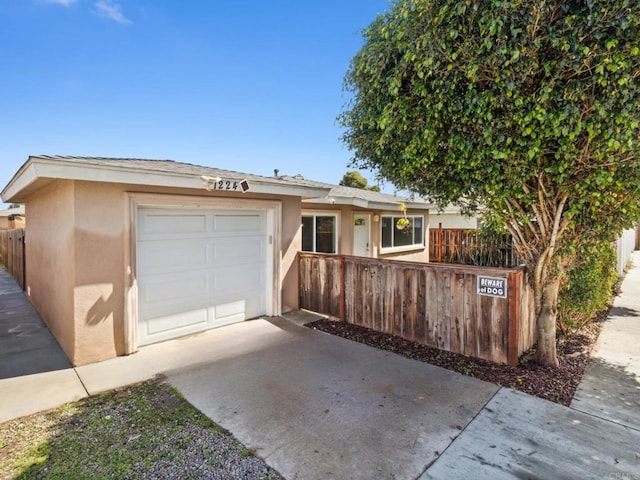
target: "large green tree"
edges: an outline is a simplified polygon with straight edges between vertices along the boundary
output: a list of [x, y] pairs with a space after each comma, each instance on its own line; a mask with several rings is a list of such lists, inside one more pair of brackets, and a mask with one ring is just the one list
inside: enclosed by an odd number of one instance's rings
[[481, 206], [512, 234], [516, 250], [525, 261], [534, 291], [538, 331], [537, 361], [546, 365], [556, 365], [556, 316], [560, 276], [577, 243], [613, 238], [639, 218], [640, 190], [639, 124], [640, 118], [640, 2], [636, 0], [572, 0], [397, 0], [364, 31], [364, 45], [354, 58], [344, 81], [353, 97], [339, 117], [345, 130], [344, 139], [354, 154], [354, 166], [371, 169], [397, 186], [429, 197], [441, 205], [455, 203], [471, 211]]
[[349, 172], [345, 173], [343, 177], [339, 183], [339, 185], [378, 192], [381, 190], [377, 185], [371, 186], [368, 185], [368, 180], [359, 172], [354, 170]]

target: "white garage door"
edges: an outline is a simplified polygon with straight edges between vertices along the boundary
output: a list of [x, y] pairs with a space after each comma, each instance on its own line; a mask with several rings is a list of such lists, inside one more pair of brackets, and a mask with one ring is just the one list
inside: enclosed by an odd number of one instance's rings
[[267, 275], [271, 275], [268, 248], [267, 215], [265, 211], [238, 210], [138, 208], [137, 228], [138, 328], [138, 344], [143, 345], [253, 318], [267, 313]]

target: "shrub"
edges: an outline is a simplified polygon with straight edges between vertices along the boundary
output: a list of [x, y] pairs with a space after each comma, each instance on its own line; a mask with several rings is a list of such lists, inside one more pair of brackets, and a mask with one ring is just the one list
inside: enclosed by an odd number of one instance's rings
[[580, 248], [576, 251], [575, 260], [566, 272], [559, 296], [558, 307], [558, 326], [561, 333], [565, 335], [580, 328], [592, 320], [597, 312], [604, 310], [609, 306], [617, 278], [617, 273], [615, 268], [616, 260], [616, 245], [608, 242], [603, 242], [593, 246]]

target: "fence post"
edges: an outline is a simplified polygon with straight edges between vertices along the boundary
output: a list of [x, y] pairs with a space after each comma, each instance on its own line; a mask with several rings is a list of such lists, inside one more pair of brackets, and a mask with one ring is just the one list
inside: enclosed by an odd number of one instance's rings
[[508, 313], [509, 317], [508, 324], [508, 340], [507, 350], [508, 364], [515, 367], [518, 363], [519, 351], [520, 306], [521, 287], [520, 283], [522, 270], [515, 270], [508, 273]]
[[342, 255], [340, 255], [339, 271], [340, 281], [340, 295], [339, 316], [342, 321], [346, 321], [345, 315], [346, 315], [346, 292], [345, 263], [345, 257]]
[[23, 291], [26, 289], [27, 283], [26, 258], [26, 230], [22, 230], [22, 252], [23, 274], [23, 286], [22, 284]]

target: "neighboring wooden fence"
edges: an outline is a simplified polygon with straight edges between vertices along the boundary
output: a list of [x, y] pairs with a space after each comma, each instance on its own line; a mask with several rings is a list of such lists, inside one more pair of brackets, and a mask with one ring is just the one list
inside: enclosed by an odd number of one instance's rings
[[510, 268], [517, 267], [520, 263], [513, 249], [511, 240], [508, 235], [496, 236], [483, 236], [479, 230], [473, 229], [463, 229], [433, 228], [429, 231], [429, 261], [436, 262]]
[[[523, 269], [503, 269], [466, 266], [430, 264], [300, 252], [299, 258], [300, 308], [339, 318], [349, 323], [392, 334], [433, 347], [495, 362], [517, 365], [518, 357], [532, 346], [536, 338], [535, 321], [530, 314], [529, 305], [534, 299], [526, 283]], [[498, 298], [477, 294], [477, 276], [506, 278], [508, 287], [507, 298]]]
[[20, 287], [24, 290], [25, 286], [25, 230], [21, 228], [10, 230], [0, 230], [0, 261], [4, 264], [8, 271], [14, 278]]

